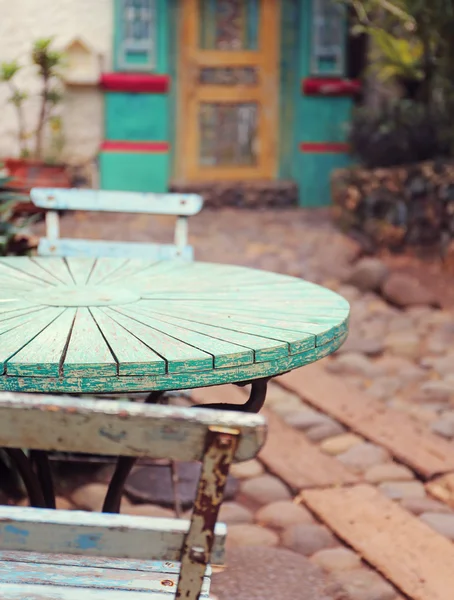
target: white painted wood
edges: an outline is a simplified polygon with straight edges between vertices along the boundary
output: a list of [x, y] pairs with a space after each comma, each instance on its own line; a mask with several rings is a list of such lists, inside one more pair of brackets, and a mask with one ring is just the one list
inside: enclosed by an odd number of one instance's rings
[[240, 430], [240, 440], [235, 457], [240, 461], [253, 458], [265, 441], [266, 429], [264, 418], [260, 415], [213, 410], [137, 404], [122, 402], [65, 398], [19, 394], [0, 393], [0, 447], [18, 447], [35, 449], [98, 453], [108, 455], [144, 456], [190, 461], [203, 459], [207, 431], [211, 426]]
[[[69, 588], [61, 586], [37, 585], [24, 586], [19, 584], [5, 584], [0, 587], [0, 596], [2, 600], [172, 600], [174, 596], [168, 593], [153, 592], [148, 594], [141, 592], [130, 592], [111, 590], [99, 590], [75, 588]], [[208, 600], [208, 596], [204, 596], [200, 597]]]
[[186, 217], [180, 217], [177, 221], [175, 226], [174, 239], [175, 246], [179, 249], [180, 252], [184, 251], [185, 246], [186, 247], [188, 239], [188, 225]]
[[153, 244], [122, 242], [115, 242], [98, 240], [41, 238], [38, 247], [38, 254], [41, 256], [58, 256], [82, 258], [84, 257], [103, 258], [123, 258], [127, 259], [164, 260], [181, 259], [189, 261], [193, 260], [193, 249], [189, 246], [178, 247], [172, 244]]
[[[87, 588], [124, 590], [125, 591], [160, 592], [164, 593], [175, 590], [178, 583], [179, 572], [167, 572], [164, 567], [161, 571], [137, 571], [132, 568], [128, 569], [117, 569], [111, 558], [104, 559], [102, 565], [87, 565], [77, 564], [78, 557], [75, 557], [75, 565], [53, 564], [49, 561], [40, 563], [9, 560], [0, 560], [0, 592], [2, 583], [15, 583], [25, 585], [48, 585], [51, 581], [51, 585]], [[209, 578], [204, 576], [202, 586], [203, 593], [207, 594], [209, 590]], [[84, 562], [88, 562], [86, 558]]]
[[58, 213], [54, 211], [48, 211], [46, 214], [46, 231], [47, 237], [51, 240], [55, 240], [60, 237], [59, 218]]
[[[169, 519], [111, 514], [103, 514], [78, 511], [59, 511], [43, 509], [0, 506], [0, 542], [2, 550], [39, 552], [55, 554], [59, 553], [108, 558], [112, 557], [130, 559], [149, 559], [169, 561], [178, 561], [190, 522], [182, 519]], [[224, 557], [224, 548], [226, 532], [225, 524], [216, 524], [215, 537], [211, 560], [215, 564], [222, 564]]]
[[202, 197], [196, 194], [177, 194], [173, 193], [165, 194], [144, 193], [120, 191], [105, 191], [84, 189], [42, 188], [33, 188], [30, 193], [32, 201], [36, 206], [50, 210], [75, 210], [138, 213], [161, 215], [191, 216], [197, 214], [202, 209], [203, 203]]
[[[65, 554], [56, 555], [31, 552], [11, 551], [4, 551], [0, 550], [0, 561], [22, 563], [35, 563], [41, 565], [51, 564], [52, 565], [62, 565], [83, 567], [104, 568], [107, 560], [109, 567], [118, 570], [152, 573], [167, 573], [178, 574], [181, 567], [181, 563], [176, 561], [166, 561], [140, 560], [136, 559], [132, 560], [115, 558], [111, 557], [107, 559], [103, 557], [88, 557]], [[212, 573], [211, 565], [207, 565], [205, 576], [210, 577]]]

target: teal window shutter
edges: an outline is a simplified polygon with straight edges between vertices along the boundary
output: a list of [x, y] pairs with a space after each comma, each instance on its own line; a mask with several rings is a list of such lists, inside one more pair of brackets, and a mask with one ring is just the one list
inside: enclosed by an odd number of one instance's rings
[[157, 33], [156, 18], [156, 0], [117, 0], [117, 9], [118, 13], [116, 21], [119, 29], [117, 33], [118, 38], [116, 63], [119, 69], [125, 71], [150, 71], [156, 69], [156, 37]]
[[345, 71], [345, 57], [346, 35], [346, 11], [344, 6], [334, 0], [312, 0], [312, 40], [311, 63], [311, 74], [317, 76], [343, 76]]

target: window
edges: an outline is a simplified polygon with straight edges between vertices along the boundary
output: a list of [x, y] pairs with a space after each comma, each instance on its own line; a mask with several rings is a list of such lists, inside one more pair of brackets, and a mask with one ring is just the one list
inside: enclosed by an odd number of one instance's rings
[[345, 8], [333, 0], [313, 0], [311, 73], [312, 75], [343, 76], [345, 59], [344, 55], [346, 39], [346, 21]]
[[119, 41], [117, 59], [119, 69], [129, 71], [148, 71], [156, 68], [156, 0], [119, 0], [118, 5]]

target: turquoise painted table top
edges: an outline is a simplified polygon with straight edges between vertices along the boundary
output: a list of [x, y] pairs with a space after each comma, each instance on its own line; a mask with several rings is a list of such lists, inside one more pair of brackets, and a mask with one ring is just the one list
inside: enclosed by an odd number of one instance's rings
[[0, 390], [82, 393], [185, 389], [274, 376], [317, 360], [337, 349], [347, 337], [349, 305], [343, 298], [324, 288], [293, 277], [229, 265], [173, 261], [156, 262], [142, 260], [14, 257], [0, 259]]

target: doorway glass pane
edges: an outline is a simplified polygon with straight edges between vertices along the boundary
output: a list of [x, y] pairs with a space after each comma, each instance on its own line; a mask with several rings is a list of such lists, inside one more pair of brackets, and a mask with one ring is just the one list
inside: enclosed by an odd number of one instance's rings
[[257, 139], [258, 107], [257, 103], [201, 103], [199, 113], [200, 143], [200, 152], [199, 161], [201, 166], [253, 166], [257, 164]]
[[228, 51], [258, 50], [258, 36], [260, 13], [260, 0], [200, 0], [201, 30], [200, 48], [204, 49]]

